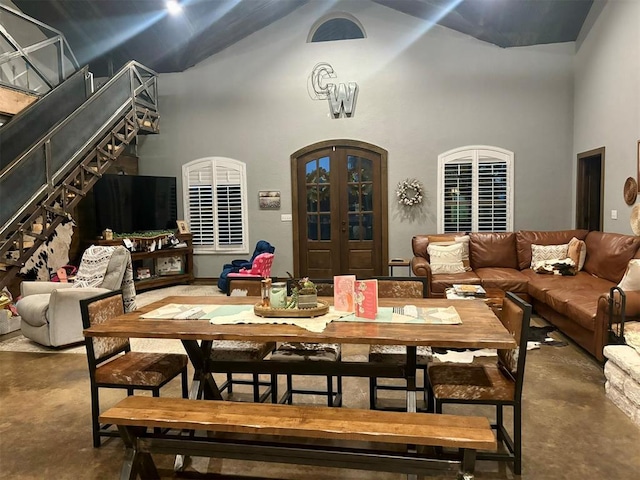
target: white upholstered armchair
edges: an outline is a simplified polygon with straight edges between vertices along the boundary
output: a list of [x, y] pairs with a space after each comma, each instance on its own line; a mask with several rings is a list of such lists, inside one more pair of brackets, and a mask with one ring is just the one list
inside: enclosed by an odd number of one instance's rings
[[[57, 347], [84, 341], [82, 333], [83, 329], [79, 301], [103, 293], [122, 288], [128, 265], [131, 269], [130, 253], [123, 247], [99, 247], [93, 246], [85, 252], [78, 272], [78, 276], [89, 271], [89, 277], [96, 280], [90, 283], [97, 286], [82, 287], [69, 283], [34, 281], [26, 281], [21, 284], [22, 297], [16, 304], [21, 320], [21, 329], [24, 336], [42, 345]], [[100, 253], [104, 256], [102, 270], [96, 261], [86, 262], [88, 252]]]

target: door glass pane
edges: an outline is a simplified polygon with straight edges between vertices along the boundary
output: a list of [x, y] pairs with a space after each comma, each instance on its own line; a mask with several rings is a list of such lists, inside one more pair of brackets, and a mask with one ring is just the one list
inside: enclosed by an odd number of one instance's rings
[[362, 215], [362, 231], [361, 235], [363, 240], [373, 240], [373, 214], [368, 213]]
[[360, 214], [349, 214], [349, 240], [361, 240], [360, 218]]
[[322, 212], [330, 212], [330, 185], [321, 185], [318, 189], [319, 211]]
[[316, 160], [312, 160], [306, 163], [306, 184], [312, 184], [317, 183], [318, 175], [318, 168]]
[[359, 193], [357, 184], [350, 184], [347, 186], [348, 194], [348, 210], [351, 211], [356, 212], [360, 211]]
[[348, 182], [356, 182], [360, 181], [360, 175], [358, 161], [358, 157], [353, 156], [349, 155], [347, 161], [347, 173], [348, 177], [347, 178]]
[[307, 186], [307, 212], [318, 212], [318, 188], [315, 186]]
[[318, 160], [319, 165], [318, 172], [318, 181], [321, 183], [328, 183], [330, 180], [330, 161], [329, 157], [323, 157]]
[[307, 235], [309, 240], [318, 240], [318, 219], [317, 215], [307, 215]]
[[366, 182], [373, 180], [373, 162], [368, 159], [359, 157], [361, 164], [361, 181]]
[[320, 240], [331, 240], [331, 218], [330, 214], [328, 215], [320, 215]]
[[363, 211], [373, 211], [373, 185], [369, 183], [367, 184], [362, 184], [361, 194], [362, 198], [361, 203]]

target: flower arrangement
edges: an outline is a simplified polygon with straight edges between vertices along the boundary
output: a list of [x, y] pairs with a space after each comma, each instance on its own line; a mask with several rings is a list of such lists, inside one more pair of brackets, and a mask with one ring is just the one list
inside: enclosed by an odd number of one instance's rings
[[401, 206], [406, 206], [410, 207], [421, 204], [423, 198], [423, 185], [418, 179], [406, 179], [398, 183], [396, 191], [398, 202]]

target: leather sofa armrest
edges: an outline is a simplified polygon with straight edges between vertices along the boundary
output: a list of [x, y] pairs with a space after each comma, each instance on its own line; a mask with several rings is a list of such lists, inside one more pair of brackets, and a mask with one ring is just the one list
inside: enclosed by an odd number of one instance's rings
[[[624, 314], [626, 318], [640, 317], [640, 291], [625, 291], [626, 298]], [[598, 317], [602, 311], [608, 321], [609, 307], [609, 293], [600, 295], [598, 302]], [[613, 310], [615, 315], [619, 315], [623, 312]]]
[[74, 284], [70, 283], [56, 282], [40, 281], [23, 281], [20, 286], [22, 298], [29, 295], [40, 294], [51, 294], [54, 290], [71, 288]]
[[411, 261], [411, 268], [414, 275], [418, 277], [426, 277], [430, 283], [431, 277], [431, 268], [429, 262], [425, 258], [421, 257], [413, 257]]

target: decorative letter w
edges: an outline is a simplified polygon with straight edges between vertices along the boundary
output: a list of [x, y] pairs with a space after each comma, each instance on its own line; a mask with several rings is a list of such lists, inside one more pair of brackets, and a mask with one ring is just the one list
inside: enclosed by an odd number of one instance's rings
[[334, 118], [338, 118], [343, 110], [346, 116], [348, 117], [352, 116], [354, 110], [358, 89], [358, 85], [354, 82], [348, 82], [348, 94], [347, 91], [347, 85], [341, 83], [338, 85], [332, 84], [328, 84], [328, 99], [331, 113], [333, 114]]

